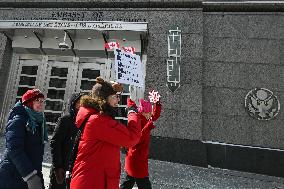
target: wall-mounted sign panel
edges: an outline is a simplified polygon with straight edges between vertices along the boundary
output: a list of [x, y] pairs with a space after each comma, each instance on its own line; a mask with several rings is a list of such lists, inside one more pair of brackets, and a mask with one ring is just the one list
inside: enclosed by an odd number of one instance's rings
[[147, 31], [147, 23], [126, 22], [110, 21], [109, 22], [105, 21], [101, 22], [95, 21], [92, 22], [88, 21], [82, 21], [78, 22], [74, 21], [65, 21], [53, 20], [49, 21], [45, 20], [32, 20], [30, 21], [26, 20], [20, 21], [22, 20], [1, 20], [0, 23], [0, 28], [5, 29], [10, 29], [27, 28], [32, 29], [30, 28], [45, 29], [78, 29], [76, 30], [83, 29], [90, 29], [104, 31], [120, 30], [137, 31]]
[[169, 31], [168, 40], [168, 50], [167, 69], [167, 85], [169, 89], [173, 92], [177, 90], [180, 86], [180, 73], [181, 53], [181, 30], [178, 30], [178, 28], [175, 30], [171, 30]]

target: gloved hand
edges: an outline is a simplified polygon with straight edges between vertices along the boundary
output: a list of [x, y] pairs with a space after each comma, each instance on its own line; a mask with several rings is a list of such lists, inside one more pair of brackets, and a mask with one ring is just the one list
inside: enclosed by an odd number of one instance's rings
[[55, 168], [54, 172], [56, 179], [56, 180], [58, 184], [63, 184], [63, 183], [65, 176], [65, 170], [62, 168]]
[[149, 121], [147, 124], [147, 126], [150, 130], [155, 128], [155, 126], [153, 122], [154, 121]]
[[127, 112], [127, 116], [130, 112], [136, 112], [137, 114], [138, 110], [138, 109], [134, 101], [132, 101], [129, 97], [127, 100], [127, 110], [126, 108]]
[[70, 189], [71, 178], [72, 176], [70, 172], [71, 171], [66, 171], [65, 176], [65, 182], [67, 187], [66, 188]]
[[37, 175], [36, 174], [32, 176], [27, 180], [28, 188], [31, 189], [43, 189], [42, 187], [42, 183], [41, 178]]
[[161, 105], [161, 99], [160, 97], [159, 101], [158, 101], [154, 104], [158, 105]]

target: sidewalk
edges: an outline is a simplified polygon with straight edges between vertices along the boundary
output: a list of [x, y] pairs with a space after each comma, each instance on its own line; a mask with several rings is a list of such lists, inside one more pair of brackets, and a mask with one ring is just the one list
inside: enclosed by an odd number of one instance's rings
[[[213, 168], [203, 168], [192, 166], [175, 163], [166, 162], [155, 160], [149, 160], [150, 176], [150, 180], [152, 181], [152, 185], [153, 189], [284, 189], [284, 178], [273, 177], [269, 176], [235, 171], [229, 170], [225, 170]], [[44, 163], [43, 170], [44, 176], [47, 187], [48, 185], [49, 165]], [[124, 172], [122, 172], [121, 178], [125, 177], [124, 176]], [[123, 164], [124, 155], [122, 155], [122, 162]]]
[[[155, 189], [284, 189], [284, 178], [255, 174], [229, 170], [225, 170], [216, 168], [208, 167], [210, 168], [204, 168], [181, 164], [154, 160], [149, 159], [149, 165], [150, 179], [152, 183], [152, 188]], [[46, 145], [43, 167], [43, 171], [45, 182], [46, 189], [48, 188], [49, 180], [50, 165], [51, 161], [50, 154], [49, 145]], [[3, 152], [4, 148], [4, 137], [0, 137], [0, 156]], [[122, 167], [122, 173], [121, 178], [123, 178], [125, 174]], [[122, 166], [124, 161], [124, 155], [122, 155]]]

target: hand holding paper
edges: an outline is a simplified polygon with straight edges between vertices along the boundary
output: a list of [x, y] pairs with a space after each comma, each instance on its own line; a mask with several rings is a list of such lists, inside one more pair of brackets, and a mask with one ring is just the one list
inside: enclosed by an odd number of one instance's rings
[[158, 94], [158, 91], [151, 90], [153, 91], [149, 92], [149, 97], [148, 95], [150, 102], [154, 103], [157, 103], [160, 99], [161, 96]]

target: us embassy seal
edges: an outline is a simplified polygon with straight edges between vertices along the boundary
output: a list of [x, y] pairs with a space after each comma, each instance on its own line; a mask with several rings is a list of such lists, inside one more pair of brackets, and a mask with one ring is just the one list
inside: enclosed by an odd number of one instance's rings
[[248, 93], [245, 98], [245, 106], [250, 116], [251, 116], [258, 119], [259, 120], [269, 120], [276, 116], [279, 112], [280, 108], [280, 103], [277, 97], [273, 93], [273, 92], [267, 89], [263, 88], [256, 88], [248, 92]]

